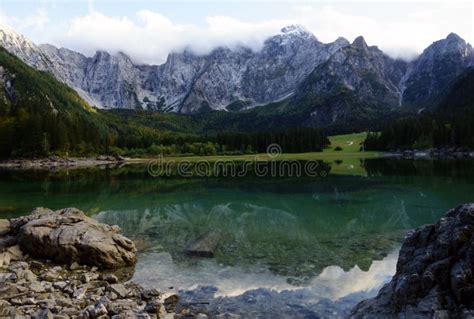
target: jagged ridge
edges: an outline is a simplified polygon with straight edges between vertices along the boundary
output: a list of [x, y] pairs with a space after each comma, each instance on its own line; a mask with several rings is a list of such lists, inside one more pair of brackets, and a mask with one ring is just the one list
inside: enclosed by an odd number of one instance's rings
[[312, 126], [323, 126], [334, 123], [356, 106], [378, 111], [396, 108], [406, 103], [420, 108], [429, 103], [474, 61], [473, 48], [457, 35], [451, 34], [445, 39], [433, 43], [414, 61], [410, 63], [390, 58], [374, 46], [368, 46], [362, 37], [356, 38], [352, 44], [342, 37], [329, 44], [323, 43], [301, 26], [289, 26], [282, 29], [280, 33], [266, 40], [262, 49], [256, 52], [244, 47], [233, 49], [221, 47], [206, 55], [197, 55], [188, 50], [180, 53], [171, 53], [163, 65], [137, 65], [124, 52], [113, 55], [99, 50], [92, 58], [64, 48], [59, 49], [49, 45], [36, 46], [30, 41], [7, 27], [1, 26], [0, 33], [3, 46], [29, 64], [41, 70], [48, 70], [61, 80], [76, 89], [90, 104], [107, 108], [142, 108], [167, 112], [191, 113], [206, 110], [228, 110], [237, 111], [289, 99], [294, 107], [309, 107], [314, 115], [310, 121]]

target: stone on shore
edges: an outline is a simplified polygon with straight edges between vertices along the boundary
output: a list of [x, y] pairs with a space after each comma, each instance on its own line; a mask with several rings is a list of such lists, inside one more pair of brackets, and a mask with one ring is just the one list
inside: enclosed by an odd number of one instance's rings
[[[14, 262], [6, 269], [0, 271], [0, 318], [163, 318], [172, 315], [178, 301], [177, 295], [162, 294], [152, 289], [146, 289], [132, 282], [120, 283], [112, 285], [101, 279], [101, 275], [93, 267], [83, 266], [75, 270], [45, 262], [38, 268], [39, 261], [35, 261], [34, 271], [30, 270], [34, 260], [28, 259], [27, 262], [23, 261]], [[61, 282], [54, 277], [44, 276], [45, 273], [54, 273], [61, 274], [65, 279]], [[112, 289], [126, 291], [126, 294], [110, 295]], [[84, 277], [90, 278], [87, 282], [82, 281]], [[33, 272], [42, 269], [37, 275]]]
[[173, 294], [163, 294], [154, 289], [146, 289], [124, 277], [123, 269], [115, 269], [108, 272], [98, 272], [98, 268], [110, 268], [133, 265], [136, 261], [136, 250], [134, 244], [128, 239], [122, 236], [118, 227], [105, 225], [85, 216], [83, 212], [72, 208], [60, 210], [55, 212], [44, 208], [37, 208], [30, 215], [0, 223], [0, 261], [0, 318], [162, 318], [172, 316], [179, 298]]
[[24, 257], [24, 255], [17, 243], [16, 237], [11, 234], [10, 235], [11, 229], [9, 220], [0, 219], [0, 268], [5, 268], [9, 266], [10, 262], [15, 261], [22, 260]]
[[22, 251], [27, 253], [34, 257], [52, 260], [59, 263], [76, 263], [105, 268], [114, 268], [134, 265], [136, 261], [136, 249], [133, 242], [120, 234], [119, 226], [111, 226], [100, 223], [88, 217], [80, 210], [73, 208], [68, 208], [56, 211], [45, 208], [36, 208], [30, 215], [11, 220], [10, 225], [12, 232], [17, 234], [17, 241]]
[[352, 318], [474, 318], [474, 204], [465, 204], [451, 210], [436, 225], [427, 225], [414, 231], [407, 236], [400, 251], [396, 273], [390, 282], [383, 287], [375, 298], [363, 301], [354, 308], [351, 315]]
[[10, 230], [10, 222], [8, 220], [4, 219], [0, 219], [0, 236], [2, 236], [9, 232]]

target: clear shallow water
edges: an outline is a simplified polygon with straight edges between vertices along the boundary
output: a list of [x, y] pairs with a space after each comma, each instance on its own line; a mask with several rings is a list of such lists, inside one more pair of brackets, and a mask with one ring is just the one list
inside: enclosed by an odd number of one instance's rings
[[[155, 178], [148, 175], [143, 167], [49, 173], [0, 172], [0, 213], [4, 218], [28, 213], [32, 207], [43, 206], [55, 209], [74, 206], [103, 222], [121, 226], [125, 234], [135, 240], [140, 249], [134, 280], [143, 284], [164, 289], [181, 290], [182, 302], [207, 311], [225, 310], [251, 317], [261, 315], [265, 317], [339, 317], [345, 315], [355, 303], [374, 294], [394, 274], [399, 245], [406, 231], [426, 223], [434, 222], [453, 206], [473, 200], [474, 162], [444, 162], [385, 160], [369, 160], [362, 164], [362, 176], [331, 175], [325, 178], [237, 178], [231, 179], [215, 178], [201, 179]], [[187, 257], [183, 252], [187, 245], [209, 231], [217, 231], [222, 235], [213, 259]]]

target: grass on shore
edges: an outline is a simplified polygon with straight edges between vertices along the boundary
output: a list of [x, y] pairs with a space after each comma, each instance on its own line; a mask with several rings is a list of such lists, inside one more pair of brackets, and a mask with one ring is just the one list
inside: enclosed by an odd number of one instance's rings
[[[342, 135], [330, 136], [329, 138], [331, 142], [330, 147], [325, 149], [324, 152], [331, 153], [329, 152], [340, 153], [361, 153], [360, 150], [363, 142], [367, 135], [366, 131], [361, 133], [355, 133]], [[336, 147], [339, 147], [343, 150], [337, 151], [335, 150]]]
[[[377, 157], [379, 156], [379, 152], [362, 152], [361, 147], [367, 135], [366, 131], [361, 133], [356, 133], [332, 136], [330, 136], [331, 146], [323, 151], [323, 154], [327, 156], [327, 161], [332, 165], [331, 173], [334, 174], [357, 175], [365, 175], [366, 173], [361, 164], [361, 159]], [[338, 146], [341, 150], [337, 151], [335, 150]]]
[[[208, 161], [212, 162], [219, 161], [265, 161], [274, 159], [281, 160], [320, 160], [328, 163], [332, 165], [331, 173], [335, 174], [358, 175], [365, 175], [365, 171], [361, 165], [361, 159], [374, 158], [379, 156], [379, 152], [364, 152], [360, 151], [361, 144], [368, 133], [359, 133], [331, 136], [329, 138], [331, 142], [330, 147], [325, 149], [321, 152], [295, 153], [281, 153], [278, 157], [273, 158], [264, 153], [258, 154], [230, 155], [198, 156], [168, 156], [163, 159], [166, 161], [172, 161], [176, 162], [183, 161], [195, 162], [200, 161]], [[339, 151], [335, 150], [336, 146], [343, 149]], [[136, 161], [146, 161], [146, 159], [137, 159]]]

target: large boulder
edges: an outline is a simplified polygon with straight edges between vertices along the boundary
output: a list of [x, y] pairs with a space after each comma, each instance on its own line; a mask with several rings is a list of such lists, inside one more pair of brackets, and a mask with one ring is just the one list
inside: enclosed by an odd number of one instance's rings
[[474, 204], [465, 204], [449, 211], [436, 225], [427, 225], [409, 233], [402, 246], [398, 260], [396, 273], [390, 282], [383, 287], [375, 298], [363, 301], [356, 306], [351, 314], [351, 318], [474, 318]]
[[10, 220], [10, 226], [17, 237], [17, 241], [23, 251], [34, 257], [54, 260], [59, 263], [76, 263], [107, 268], [112, 268], [135, 265], [136, 261], [136, 248], [133, 242], [120, 234], [120, 227], [100, 223], [88, 217], [80, 210], [73, 208], [68, 208], [56, 211], [44, 208], [36, 208], [30, 215]]

